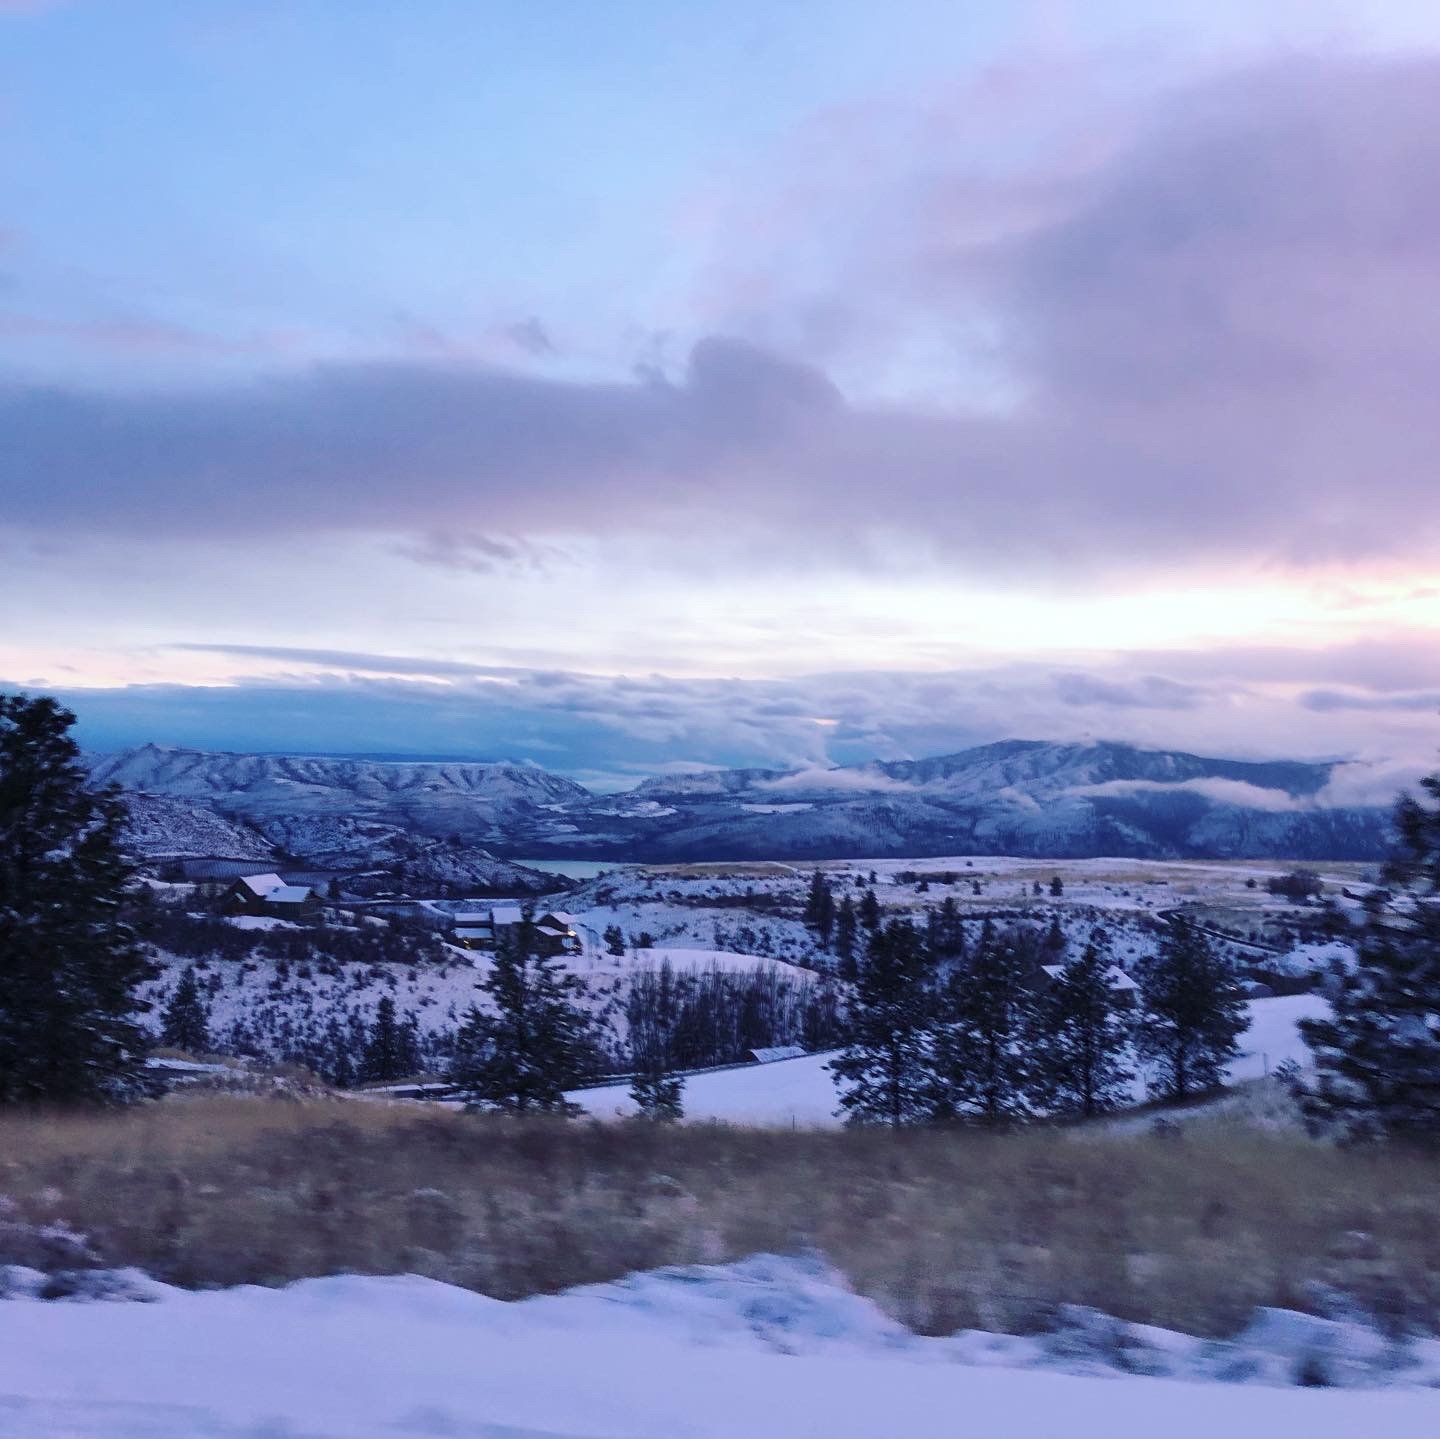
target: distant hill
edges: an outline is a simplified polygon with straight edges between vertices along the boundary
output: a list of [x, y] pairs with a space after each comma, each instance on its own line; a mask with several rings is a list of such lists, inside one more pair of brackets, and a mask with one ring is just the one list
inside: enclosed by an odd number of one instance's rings
[[96, 778], [194, 806], [252, 830], [287, 852], [328, 862], [373, 853], [376, 863], [392, 863], [408, 844], [478, 846], [508, 854], [646, 860], [850, 857], [994, 853], [1058, 857], [1375, 859], [1387, 848], [1388, 808], [1332, 805], [1326, 794], [1342, 765], [1293, 761], [1239, 761], [1109, 742], [1069, 744], [1011, 739], [938, 757], [803, 770], [736, 769], [651, 779], [625, 794], [600, 796], [535, 766], [212, 753], [152, 746], [91, 759]]
[[520, 891], [545, 887], [546, 877], [493, 856], [482, 841], [507, 836], [511, 821], [543, 805], [590, 798], [588, 790], [538, 768], [509, 764], [407, 762], [199, 751], [151, 744], [113, 754], [86, 756], [96, 783], [118, 783], [129, 795], [131, 815], [127, 838], [134, 853], [146, 859], [205, 856], [276, 861], [286, 858], [333, 869], [402, 868], [418, 882]]

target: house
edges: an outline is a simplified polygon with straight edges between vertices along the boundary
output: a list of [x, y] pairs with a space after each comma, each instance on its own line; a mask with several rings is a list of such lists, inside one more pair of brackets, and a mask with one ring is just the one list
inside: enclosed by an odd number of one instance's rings
[[221, 908], [224, 913], [235, 915], [252, 915], [297, 920], [313, 917], [320, 909], [320, 896], [309, 886], [290, 885], [274, 873], [245, 876], [237, 879], [221, 898]]
[[449, 938], [451, 943], [470, 950], [493, 950], [495, 946], [495, 928], [488, 913], [456, 913], [453, 917]]
[[[453, 917], [450, 935], [451, 942], [471, 950], [494, 951], [506, 930], [521, 923], [525, 915], [519, 905], [497, 905], [482, 911], [457, 912]], [[574, 917], [561, 911], [538, 916], [532, 920], [535, 952], [547, 957], [580, 953], [583, 948]]]
[[748, 1056], [754, 1063], [763, 1064], [804, 1057], [807, 1052], [802, 1046], [796, 1045], [755, 1048], [747, 1051]]
[[536, 920], [536, 927], [547, 942], [555, 946], [553, 952], [557, 954], [579, 954], [584, 950], [579, 931], [579, 921], [569, 912], [558, 911], [545, 913]]
[[[1118, 965], [1113, 964], [1108, 968], [1106, 976], [1118, 1007], [1128, 1009], [1136, 1007], [1139, 990], [1139, 984]], [[1051, 981], [1058, 979], [1065, 971], [1066, 965], [1047, 965], [1041, 967], [1042, 972]]]

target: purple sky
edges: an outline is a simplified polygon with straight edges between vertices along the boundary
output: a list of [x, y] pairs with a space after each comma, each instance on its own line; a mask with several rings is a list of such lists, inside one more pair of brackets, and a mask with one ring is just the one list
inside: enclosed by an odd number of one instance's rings
[[1035, 4], [680, 4], [391, 6], [0, 0], [0, 678], [69, 694], [96, 746], [138, 741], [523, 757], [608, 783], [669, 765], [839, 761], [941, 751], [1004, 735], [1121, 738], [1236, 754], [1371, 757], [1385, 782], [1433, 759], [1440, 704], [1440, 12], [1418, 4], [1204, 4]]

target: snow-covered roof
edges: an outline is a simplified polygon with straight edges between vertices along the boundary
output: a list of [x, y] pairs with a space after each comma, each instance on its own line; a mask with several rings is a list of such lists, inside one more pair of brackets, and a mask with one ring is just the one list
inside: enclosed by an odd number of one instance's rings
[[301, 904], [310, 898], [312, 891], [308, 886], [301, 886], [281, 884], [278, 888], [273, 889], [264, 895], [266, 902], [274, 904]]
[[800, 1058], [805, 1056], [806, 1052], [801, 1046], [794, 1045], [750, 1049], [749, 1053], [756, 1062], [763, 1064], [782, 1060]]
[[278, 874], [271, 874], [244, 876], [238, 881], [258, 897], [268, 897], [272, 892], [286, 887], [283, 881]]
[[512, 925], [521, 923], [523, 916], [521, 907], [517, 905], [509, 905], [505, 906], [497, 906], [490, 912], [495, 925]]
[[[1107, 978], [1112, 989], [1124, 991], [1136, 991], [1139, 987], [1135, 980], [1117, 965], [1111, 965], [1107, 971]], [[1058, 979], [1065, 971], [1067, 966], [1063, 964], [1041, 966], [1042, 971], [1052, 980]]]
[[558, 911], [551, 911], [543, 919], [555, 921], [569, 929], [574, 929], [578, 923], [577, 917], [568, 912]]
[[472, 939], [489, 938], [493, 936], [493, 927], [487, 922], [476, 924], [456, 925], [452, 932], [456, 937], [464, 939]]

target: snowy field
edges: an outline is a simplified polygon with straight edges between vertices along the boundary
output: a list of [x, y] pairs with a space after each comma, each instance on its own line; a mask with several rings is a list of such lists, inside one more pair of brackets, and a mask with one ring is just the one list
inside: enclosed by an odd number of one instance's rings
[[[1440, 1380], [1440, 1341], [1392, 1346], [1367, 1329], [1268, 1310], [1232, 1343], [1208, 1343], [1164, 1331], [1084, 1318], [1048, 1338], [967, 1334], [935, 1339], [913, 1337], [815, 1261], [759, 1256], [738, 1265], [649, 1273], [552, 1297], [507, 1304], [424, 1278], [338, 1276], [271, 1290], [249, 1287], [191, 1294], [143, 1281], [150, 1303], [0, 1301], [0, 1433], [10, 1439], [392, 1439], [402, 1435], [504, 1439], [1138, 1439], [1246, 1439], [1299, 1433], [1306, 1439], [1429, 1439], [1440, 1430], [1440, 1391], [1417, 1387]], [[1386, 1387], [1298, 1388], [1293, 1381], [1306, 1369], [1337, 1385]], [[1136, 1374], [1115, 1368], [1116, 1336]]]
[[[835, 1114], [838, 1102], [832, 1077], [826, 1067], [832, 1054], [814, 1054], [801, 1058], [694, 1075], [687, 1079], [682, 1100], [687, 1119], [772, 1127], [828, 1128], [840, 1126]], [[1231, 1083], [1261, 1078], [1286, 1059], [1303, 1061], [1309, 1056], [1296, 1026], [1300, 1019], [1324, 1016], [1329, 1004], [1318, 995], [1302, 995], [1249, 1001], [1250, 1027], [1241, 1037], [1242, 1054], [1227, 1072]], [[574, 1091], [569, 1097], [597, 1118], [623, 1117], [635, 1112], [626, 1084]], [[1136, 1085], [1136, 1101], [1144, 1100], [1143, 1085]]]

